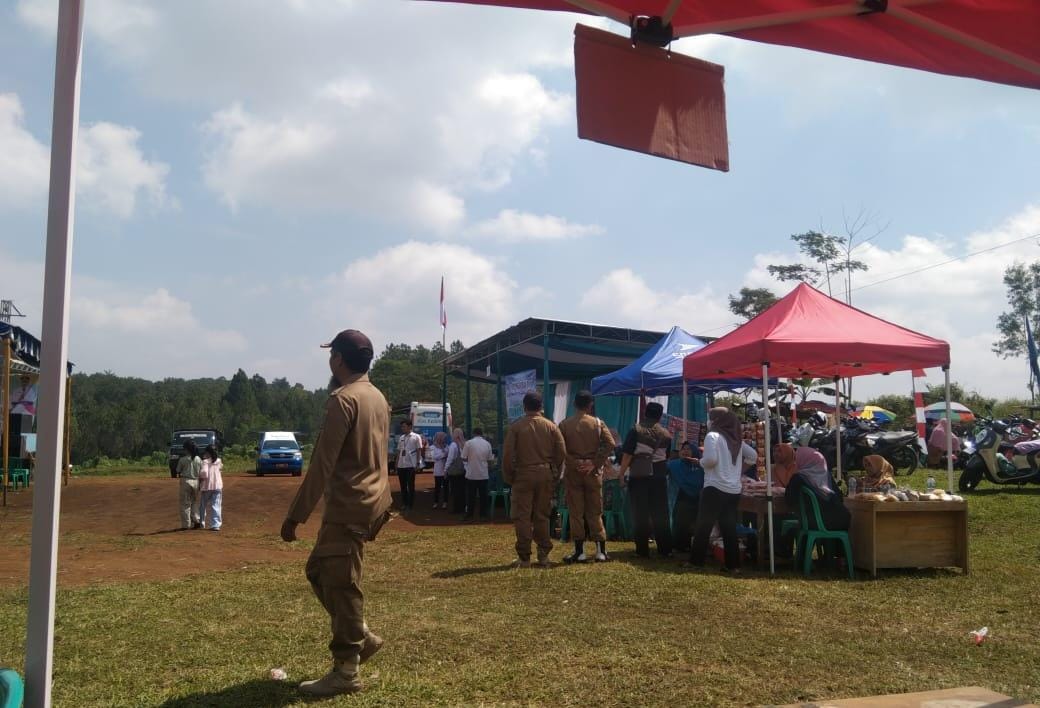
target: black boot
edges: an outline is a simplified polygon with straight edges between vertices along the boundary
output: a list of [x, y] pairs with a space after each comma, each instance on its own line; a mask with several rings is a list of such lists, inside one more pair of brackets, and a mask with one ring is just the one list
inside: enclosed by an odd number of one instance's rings
[[574, 543], [575, 549], [573, 554], [564, 558], [565, 563], [585, 562], [588, 560], [584, 553], [583, 546], [585, 541], [581, 540], [576, 540]]

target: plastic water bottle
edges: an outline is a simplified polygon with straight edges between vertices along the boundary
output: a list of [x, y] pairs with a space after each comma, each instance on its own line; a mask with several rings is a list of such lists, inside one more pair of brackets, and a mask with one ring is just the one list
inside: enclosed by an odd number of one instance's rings
[[926, 481], [926, 489], [927, 493], [933, 493], [936, 488], [936, 481], [934, 477], [930, 473]]
[[848, 496], [851, 497], [857, 494], [858, 481], [856, 477], [850, 476], [847, 483], [848, 491]]

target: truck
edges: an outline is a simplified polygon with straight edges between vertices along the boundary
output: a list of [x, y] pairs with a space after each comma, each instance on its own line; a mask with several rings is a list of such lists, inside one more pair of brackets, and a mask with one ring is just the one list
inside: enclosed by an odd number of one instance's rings
[[193, 428], [189, 429], [178, 429], [173, 431], [168, 453], [168, 461], [171, 477], [177, 477], [176, 469], [178, 460], [185, 453], [185, 443], [189, 440], [195, 443], [197, 450], [200, 455], [208, 445], [213, 445], [219, 454], [223, 448], [224, 442], [222, 432], [213, 428]]

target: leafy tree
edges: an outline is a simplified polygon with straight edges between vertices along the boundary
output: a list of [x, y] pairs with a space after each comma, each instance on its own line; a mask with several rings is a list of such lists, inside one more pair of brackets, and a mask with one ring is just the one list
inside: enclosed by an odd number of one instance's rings
[[[992, 347], [993, 352], [1005, 359], [1018, 356], [1028, 356], [1025, 322], [1028, 319], [1035, 338], [1040, 320], [1040, 260], [1027, 265], [1016, 262], [1005, 270], [1004, 281], [1009, 309], [999, 315], [997, 322], [999, 338]], [[1030, 375], [1030, 391], [1035, 391], [1035, 383]]]
[[827, 285], [828, 294], [832, 294], [832, 277], [842, 273], [848, 275], [856, 271], [864, 271], [869, 268], [864, 262], [852, 258], [851, 254], [855, 247], [854, 236], [841, 237], [816, 231], [811, 231], [800, 234], [795, 234], [790, 237], [798, 246], [800, 252], [810, 263], [805, 263], [767, 266], [768, 272], [780, 281], [800, 281], [812, 284], [823, 282]]
[[753, 288], [742, 287], [739, 293], [739, 299], [731, 294], [728, 298], [730, 312], [746, 320], [750, 320], [773, 305], [778, 299], [776, 295], [766, 288]]

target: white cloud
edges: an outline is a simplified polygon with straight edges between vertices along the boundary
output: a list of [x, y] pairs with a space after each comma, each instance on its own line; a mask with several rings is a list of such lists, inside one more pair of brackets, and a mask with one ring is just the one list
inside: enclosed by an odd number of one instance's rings
[[450, 340], [460, 339], [471, 344], [520, 319], [516, 309], [517, 283], [493, 261], [464, 246], [441, 243], [408, 242], [351, 262], [341, 272], [324, 282], [318, 295], [316, 317], [321, 332], [334, 332], [349, 326], [366, 331], [379, 351], [388, 343], [428, 343], [440, 339], [439, 312], [440, 277], [444, 276], [448, 322], [447, 335]]
[[477, 223], [469, 230], [472, 235], [506, 242], [541, 241], [551, 241], [603, 234], [605, 230], [597, 225], [588, 225], [572, 223], [564, 218], [552, 215], [539, 215], [505, 208], [494, 218]]
[[79, 136], [77, 178], [77, 191], [87, 203], [96, 208], [111, 212], [124, 219], [131, 217], [135, 211], [139, 193], [146, 194], [154, 206], [160, 207], [170, 205], [166, 192], [166, 179], [169, 172], [169, 166], [160, 162], [151, 162], [145, 159], [138, 145], [140, 134], [136, 129], [104, 122], [82, 127]]
[[[80, 127], [77, 154], [77, 196], [83, 206], [112, 214], [124, 219], [133, 215], [140, 193], [146, 194], [153, 205], [160, 207], [171, 203], [166, 194], [166, 178], [170, 169], [165, 163], [146, 160], [139, 146], [140, 133], [136, 129], [105, 122]], [[18, 95], [0, 93], [0, 205], [19, 207], [38, 202], [46, 196], [49, 176], [49, 150], [23, 127], [24, 113]]]
[[20, 206], [46, 192], [48, 180], [48, 150], [24, 128], [24, 110], [17, 95], [0, 93], [0, 205]]
[[704, 331], [709, 322], [713, 330], [721, 322], [732, 322], [734, 318], [725, 305], [725, 296], [718, 296], [709, 288], [703, 288], [696, 293], [656, 290], [640, 275], [627, 267], [609, 272], [584, 293], [580, 303], [581, 308], [593, 321], [614, 323], [625, 326], [666, 331], [677, 324], [694, 335], [701, 334], [715, 336], [712, 332]]

